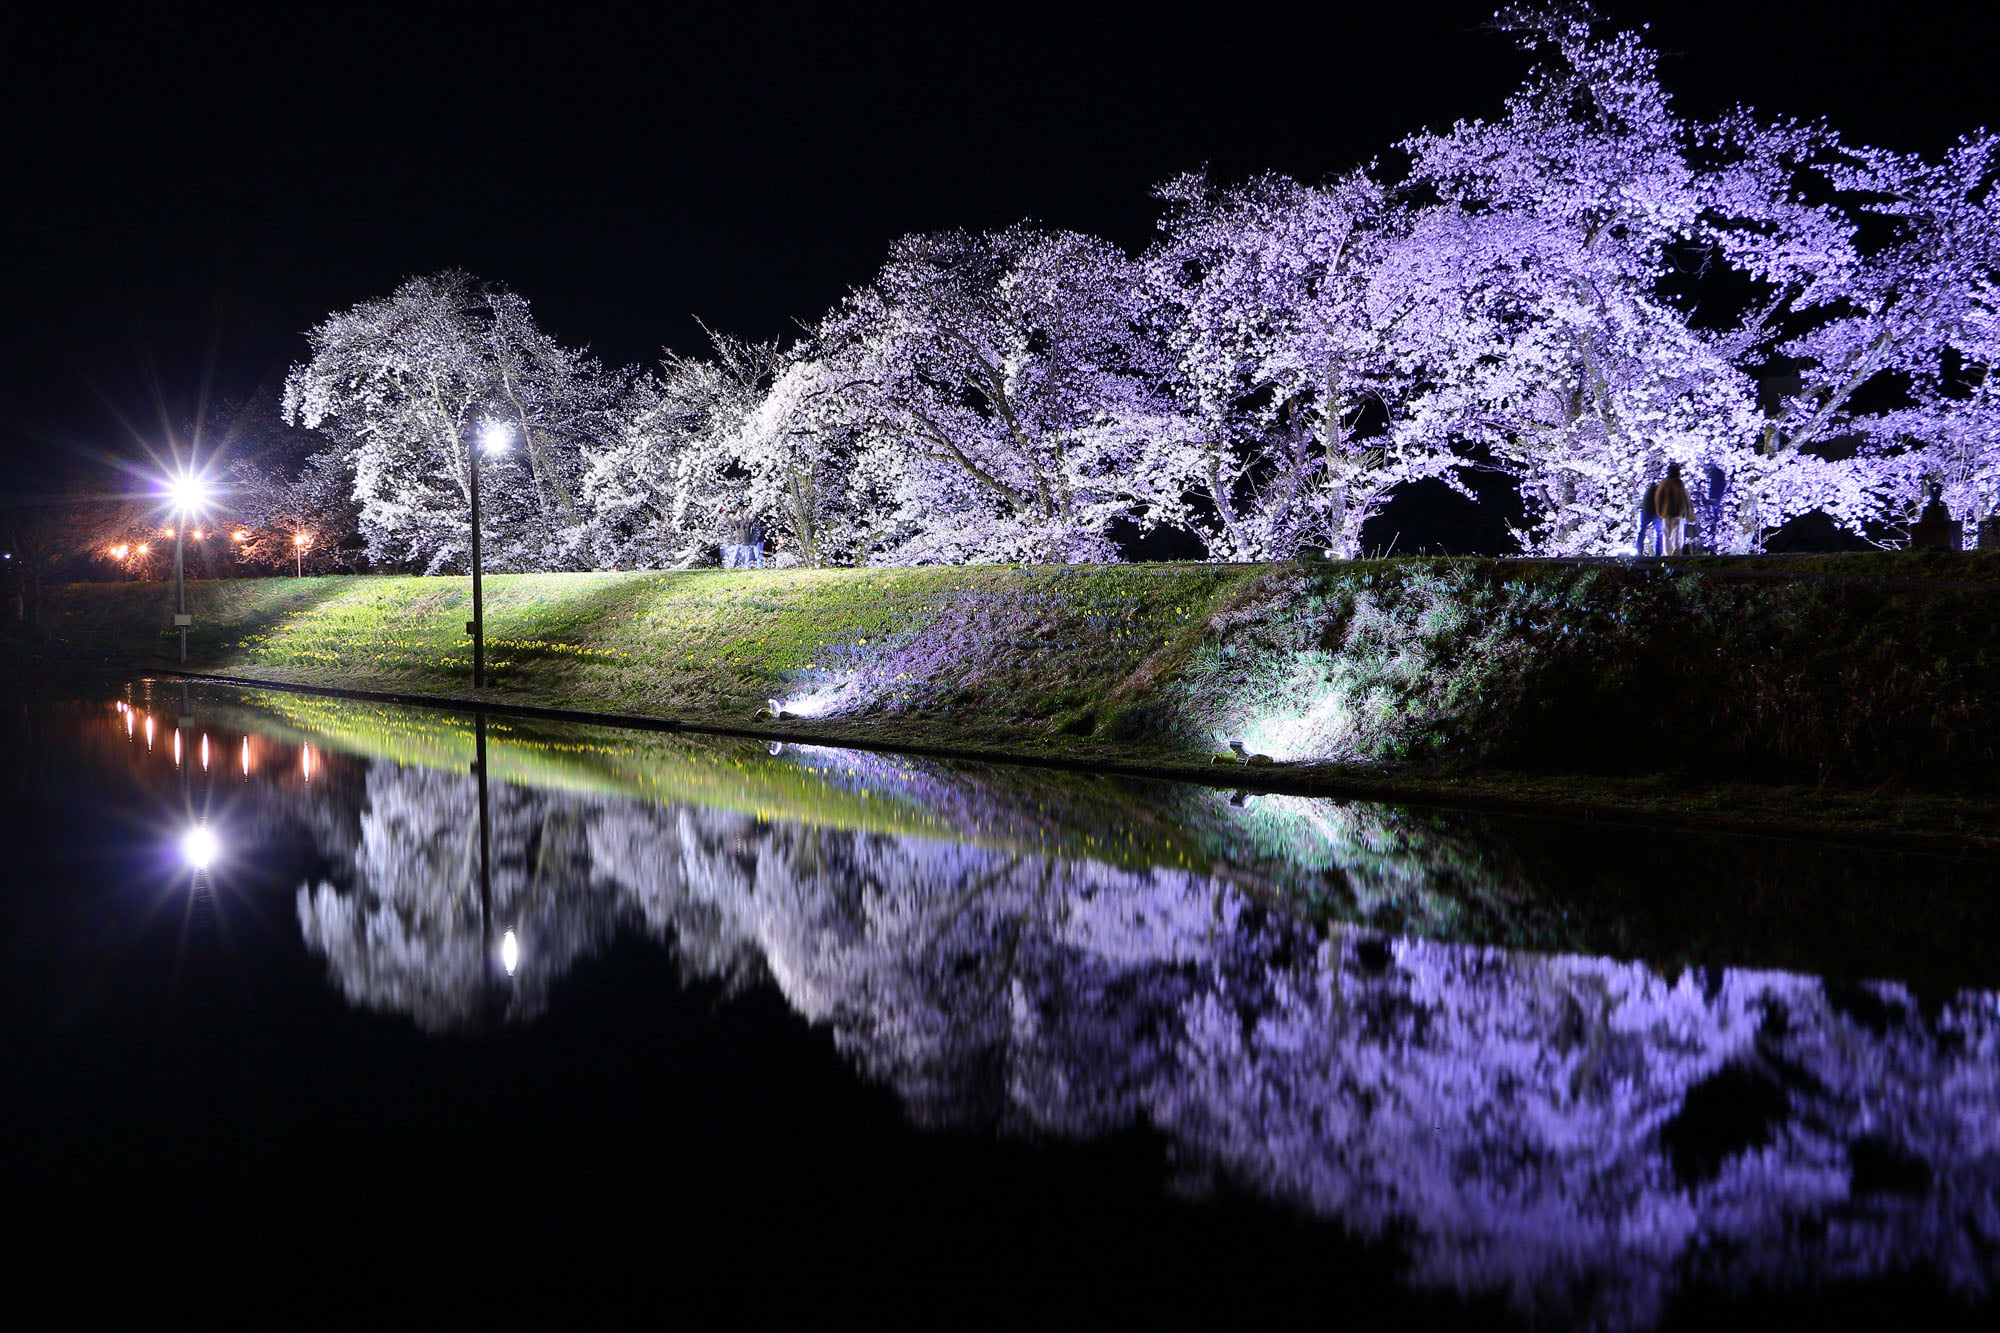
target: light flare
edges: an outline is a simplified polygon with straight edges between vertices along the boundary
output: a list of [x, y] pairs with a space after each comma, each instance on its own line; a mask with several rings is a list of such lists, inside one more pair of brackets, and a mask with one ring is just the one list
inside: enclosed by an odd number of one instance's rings
[[207, 871], [219, 855], [219, 843], [214, 832], [204, 824], [198, 824], [182, 835], [181, 846], [183, 857], [189, 866], [198, 873]]

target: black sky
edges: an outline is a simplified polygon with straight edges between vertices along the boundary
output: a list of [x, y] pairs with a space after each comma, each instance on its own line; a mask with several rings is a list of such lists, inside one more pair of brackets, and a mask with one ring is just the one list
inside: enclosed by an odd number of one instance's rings
[[[146, 10], [135, 14], [89, 8], [17, 32], [5, 55], [6, 136], [0, 152], [8, 256], [0, 299], [0, 437], [17, 487], [83, 454], [136, 448], [121, 420], [149, 439], [193, 416], [200, 401], [275, 383], [304, 350], [302, 331], [331, 310], [388, 292], [404, 275], [457, 265], [508, 283], [531, 299], [545, 328], [621, 364], [701, 344], [692, 316], [746, 336], [778, 336], [869, 276], [892, 238], [907, 231], [1035, 219], [1143, 246], [1153, 226], [1152, 183], [1203, 164], [1225, 179], [1269, 168], [1313, 179], [1364, 161], [1413, 129], [1492, 112], [1526, 68], [1521, 54], [1483, 25], [1494, 5], [1407, 0], [1373, 5], [1017, 8], [940, 3], [909, 11], [822, 6], [481, 9]], [[1599, 7], [1627, 24], [1651, 21], [1670, 85], [1693, 111], [1746, 101], [1768, 112], [1827, 117], [1856, 138], [1928, 150], [1999, 116], [1992, 6], [1872, 6], [1865, 19], [1834, 21], [1830, 7], [1615, 2]]]

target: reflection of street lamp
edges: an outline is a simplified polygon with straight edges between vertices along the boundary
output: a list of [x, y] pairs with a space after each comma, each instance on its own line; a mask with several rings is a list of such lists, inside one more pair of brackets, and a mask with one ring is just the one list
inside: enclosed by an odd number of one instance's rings
[[180, 662], [186, 663], [188, 631], [191, 619], [187, 612], [185, 591], [183, 550], [185, 529], [188, 518], [205, 504], [209, 496], [206, 482], [194, 471], [184, 470], [167, 482], [169, 502], [177, 520], [171, 532], [175, 540], [175, 569], [177, 608], [175, 623], [178, 630]]
[[182, 853], [189, 866], [198, 873], [208, 871], [219, 853], [219, 843], [212, 830], [203, 823], [196, 825], [185, 833], [181, 840]]
[[473, 639], [474, 688], [481, 688], [484, 682], [482, 575], [481, 570], [481, 532], [479, 494], [480, 453], [503, 453], [511, 442], [511, 430], [500, 422], [489, 422], [482, 426], [477, 447], [470, 451], [471, 565], [473, 600], [473, 618], [467, 627]]

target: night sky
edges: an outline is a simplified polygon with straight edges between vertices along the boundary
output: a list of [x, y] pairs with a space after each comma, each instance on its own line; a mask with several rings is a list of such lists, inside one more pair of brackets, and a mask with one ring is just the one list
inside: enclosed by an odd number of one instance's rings
[[[902, 15], [832, 6], [647, 7], [611, 17], [553, 5], [539, 12], [265, 8], [262, 18], [153, 9], [140, 18], [74, 5], [63, 27], [13, 32], [6, 65], [4, 355], [0, 360], [0, 440], [13, 466], [0, 492], [37, 486], [80, 457], [133, 453], [196, 416], [202, 402], [275, 385], [306, 348], [300, 333], [332, 310], [387, 293], [405, 275], [459, 265], [526, 294], [545, 328], [618, 364], [702, 346], [694, 316], [748, 337], [780, 336], [870, 276], [893, 237], [910, 231], [1035, 219], [1142, 247], [1153, 227], [1152, 183], [1204, 163], [1221, 179], [1270, 169], [1314, 179], [1364, 161], [1415, 128], [1493, 112], [1527, 67], [1506, 39], [1482, 28], [1494, 5], [1399, 2], [1364, 6], [1147, 8], [931, 6]], [[1651, 21], [1670, 87], [1697, 113], [1743, 100], [1766, 112], [1826, 117], [1853, 137], [1928, 151], [2000, 115], [2000, 32], [1988, 6], [1871, 6], [1869, 27], [1833, 22], [1826, 7], [1651, 2], [1600, 6], [1624, 24]]]

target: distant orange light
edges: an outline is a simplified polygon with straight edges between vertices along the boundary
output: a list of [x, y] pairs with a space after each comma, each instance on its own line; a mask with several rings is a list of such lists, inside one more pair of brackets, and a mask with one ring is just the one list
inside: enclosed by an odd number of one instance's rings
[[233, 540], [239, 543], [246, 542], [249, 538], [249, 532], [239, 530], [233, 534]]
[[121, 544], [110, 548], [109, 553], [114, 559], [123, 560], [128, 555], [129, 549], [128, 545]]
[[148, 544], [142, 543], [136, 547], [137, 554], [142, 555], [146, 555], [150, 549]]
[[205, 539], [205, 533], [201, 530], [195, 530], [192, 534], [193, 539], [198, 541]]
[[313, 750], [309, 743], [302, 750], [301, 764], [303, 780], [310, 783], [313, 770]]
[[295, 546], [303, 547], [308, 544], [308, 538], [303, 534], [295, 534], [293, 540]]
[[162, 537], [172, 538], [175, 534], [175, 528], [169, 527], [162, 530]]

